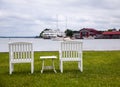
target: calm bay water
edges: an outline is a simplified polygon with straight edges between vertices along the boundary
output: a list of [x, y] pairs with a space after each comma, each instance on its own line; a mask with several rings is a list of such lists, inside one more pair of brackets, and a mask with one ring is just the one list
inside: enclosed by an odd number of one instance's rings
[[[55, 41], [49, 40], [45, 39], [47, 40], [36, 38], [0, 38], [0, 52], [8, 52], [9, 48], [8, 50], [8, 43], [10, 42], [23, 41], [28, 42], [32, 42], [33, 44], [34, 51], [58, 51], [60, 47], [60, 42], [62, 41]], [[87, 51], [91, 50], [100, 51], [104, 51], [109, 50], [107, 51], [114, 50], [120, 50], [120, 39], [86, 39], [82, 40], [84, 39], [80, 40], [82, 39], [76, 41], [82, 41], [83, 43], [83, 50], [87, 50]]]

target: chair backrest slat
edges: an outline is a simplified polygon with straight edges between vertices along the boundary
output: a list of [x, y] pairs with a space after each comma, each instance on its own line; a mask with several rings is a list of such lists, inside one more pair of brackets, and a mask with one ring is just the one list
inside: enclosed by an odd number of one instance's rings
[[61, 58], [78, 58], [81, 57], [79, 56], [83, 54], [81, 54], [82, 52], [82, 42], [78, 41], [63, 41], [65, 42], [61, 42], [61, 51], [60, 49], [62, 56], [61, 54]]
[[11, 55], [11, 58], [14, 59], [31, 59], [32, 58], [33, 50], [32, 43], [24, 42], [13, 42], [15, 43], [10, 43], [9, 46], [10, 51], [9, 51]]

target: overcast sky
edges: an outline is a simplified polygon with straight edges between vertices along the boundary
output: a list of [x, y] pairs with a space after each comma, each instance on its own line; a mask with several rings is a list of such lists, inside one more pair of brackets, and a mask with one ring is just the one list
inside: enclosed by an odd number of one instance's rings
[[[64, 31], [67, 29], [66, 28], [75, 30], [79, 30], [82, 28], [94, 28], [98, 30], [105, 30], [109, 28], [113, 28], [120, 29], [120, 0], [0, 0], [0, 36], [35, 36], [39, 35], [40, 32], [46, 28], [56, 29], [58, 28], [62, 31]], [[58, 22], [58, 26], [57, 25]]]

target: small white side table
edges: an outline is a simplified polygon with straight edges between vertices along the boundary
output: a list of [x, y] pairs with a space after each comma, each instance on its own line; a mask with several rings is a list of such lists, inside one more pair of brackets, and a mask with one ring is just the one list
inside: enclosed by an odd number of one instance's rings
[[[40, 58], [42, 61], [42, 68], [41, 73], [43, 73], [44, 69], [53, 69], [54, 72], [57, 73], [55, 69], [54, 63], [54, 59], [58, 58], [56, 57], [58, 56], [40, 56]], [[47, 59], [52, 59], [52, 65], [50, 66], [45, 66], [44, 64], [44, 60], [46, 60]]]

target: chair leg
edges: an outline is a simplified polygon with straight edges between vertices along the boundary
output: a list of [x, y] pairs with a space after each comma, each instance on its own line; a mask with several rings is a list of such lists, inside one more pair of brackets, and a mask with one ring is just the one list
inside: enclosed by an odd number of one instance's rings
[[35, 63], [31, 62], [31, 71], [32, 75], [34, 71], [34, 64]]
[[80, 71], [80, 62], [78, 60], [78, 68]]
[[81, 64], [79, 60], [78, 63], [78, 68], [81, 72]]
[[12, 62], [12, 73], [14, 70], [14, 64]]
[[60, 61], [60, 70], [62, 74], [63, 72], [63, 61]]
[[14, 64], [10, 63], [9, 67], [10, 65], [9, 70], [9, 74], [13, 74], [12, 73], [14, 69]]
[[60, 72], [61, 70], [61, 62], [60, 60], [59, 66]]
[[78, 67], [81, 72], [83, 71], [83, 69], [82, 62], [80, 60], [78, 63]]
[[9, 74], [12, 74], [12, 66], [10, 62], [9, 67]]
[[83, 64], [81, 60], [81, 72], [83, 72]]

